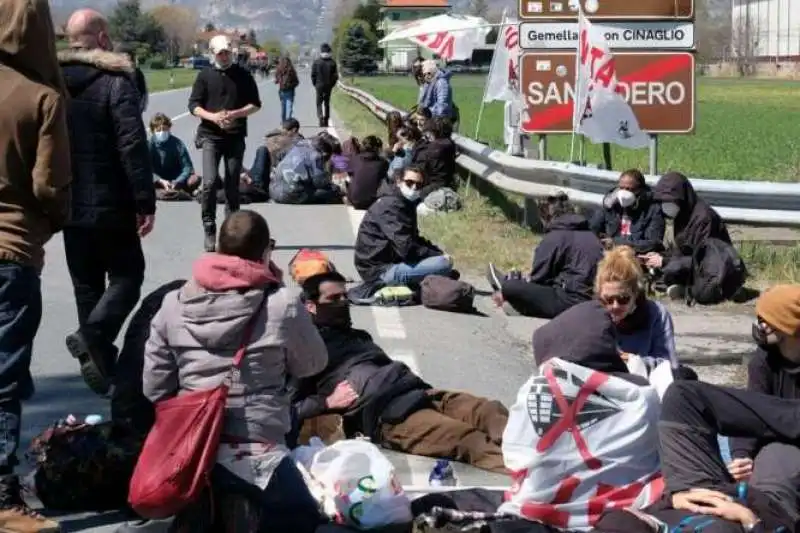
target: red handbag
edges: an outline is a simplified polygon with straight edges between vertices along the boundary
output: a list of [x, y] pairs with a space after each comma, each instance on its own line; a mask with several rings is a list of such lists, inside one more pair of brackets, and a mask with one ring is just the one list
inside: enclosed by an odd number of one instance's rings
[[200, 497], [203, 490], [210, 486], [210, 473], [215, 464], [224, 422], [224, 413], [229, 389], [238, 372], [257, 319], [263, 310], [263, 303], [246, 325], [243, 340], [234, 356], [231, 368], [222, 384], [213, 389], [196, 391], [155, 403], [155, 422], [146, 439], [132, 476], [129, 487], [128, 502], [137, 514], [146, 519], [160, 519], [173, 516]]

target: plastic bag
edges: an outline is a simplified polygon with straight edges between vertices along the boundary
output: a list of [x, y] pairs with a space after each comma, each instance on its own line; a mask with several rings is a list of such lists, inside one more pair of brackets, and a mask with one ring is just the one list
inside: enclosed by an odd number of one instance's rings
[[309, 470], [310, 476], [324, 488], [328, 496], [334, 500], [336, 511], [336, 522], [364, 530], [395, 524], [410, 523], [413, 518], [410, 507], [410, 501], [397, 480], [394, 467], [377, 446], [365, 440], [343, 440], [317, 451], [314, 455]]

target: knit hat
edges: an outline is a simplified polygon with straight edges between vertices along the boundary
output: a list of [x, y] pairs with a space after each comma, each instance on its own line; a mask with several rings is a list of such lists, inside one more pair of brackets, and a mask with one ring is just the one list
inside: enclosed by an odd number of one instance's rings
[[800, 335], [800, 285], [777, 285], [763, 293], [756, 302], [756, 312], [757, 316], [777, 331], [792, 336]]

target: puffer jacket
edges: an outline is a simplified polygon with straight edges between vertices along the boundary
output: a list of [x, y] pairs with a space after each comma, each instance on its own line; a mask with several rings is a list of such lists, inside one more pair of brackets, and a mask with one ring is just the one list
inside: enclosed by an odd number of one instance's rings
[[126, 55], [97, 50], [70, 49], [59, 52], [59, 60], [70, 97], [67, 114], [71, 146], [73, 180], [71, 225], [86, 227], [135, 227], [136, 215], [155, 214], [155, 194], [147, 138], [140, 112], [140, 95], [133, 81], [134, 67]]

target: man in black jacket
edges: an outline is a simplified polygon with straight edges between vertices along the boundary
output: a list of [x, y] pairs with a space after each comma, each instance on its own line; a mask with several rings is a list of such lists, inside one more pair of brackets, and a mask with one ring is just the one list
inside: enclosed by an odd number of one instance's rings
[[329, 363], [321, 373], [298, 382], [292, 395], [299, 422], [324, 414], [342, 414], [345, 433], [350, 437], [360, 433], [385, 447], [407, 453], [461, 461], [486, 470], [506, 473], [501, 450], [502, 435], [508, 419], [508, 411], [501, 403], [461, 392], [434, 389], [402, 363], [393, 360], [375, 343], [367, 332], [352, 327], [344, 277], [335, 271], [311, 276], [303, 282], [303, 296], [328, 350]]
[[140, 96], [132, 80], [134, 67], [125, 55], [108, 52], [112, 47], [107, 20], [95, 10], [81, 9], [72, 15], [67, 25], [70, 48], [62, 52], [59, 58], [70, 98], [67, 109], [71, 148], [73, 181], [71, 221], [63, 231], [66, 257], [75, 292], [80, 329], [66, 337], [66, 345], [71, 354], [79, 360], [83, 377], [94, 392], [101, 394], [107, 393], [116, 357], [114, 342], [125, 320], [139, 300], [145, 265], [140, 239], [153, 229], [155, 217], [155, 194], [145, 129], [140, 113]]
[[332, 51], [330, 45], [323, 43], [320, 48], [320, 56], [313, 62], [311, 72], [311, 80], [316, 92], [316, 99], [317, 113], [320, 127], [328, 127], [330, 115], [330, 100], [333, 89], [338, 82], [339, 77], [337, 63], [332, 57]]
[[247, 132], [247, 117], [260, 109], [261, 103], [257, 86], [250, 72], [233, 61], [231, 42], [225, 35], [217, 35], [210, 40], [209, 47], [214, 55], [214, 64], [201, 71], [194, 82], [188, 105], [190, 113], [201, 119], [197, 134], [198, 140], [202, 145], [202, 165], [203, 179], [201, 192], [202, 204], [201, 216], [205, 235], [205, 251], [213, 252], [216, 247], [216, 184], [219, 177], [219, 162], [224, 159], [224, 187], [227, 213], [237, 211], [240, 205], [239, 186]]

